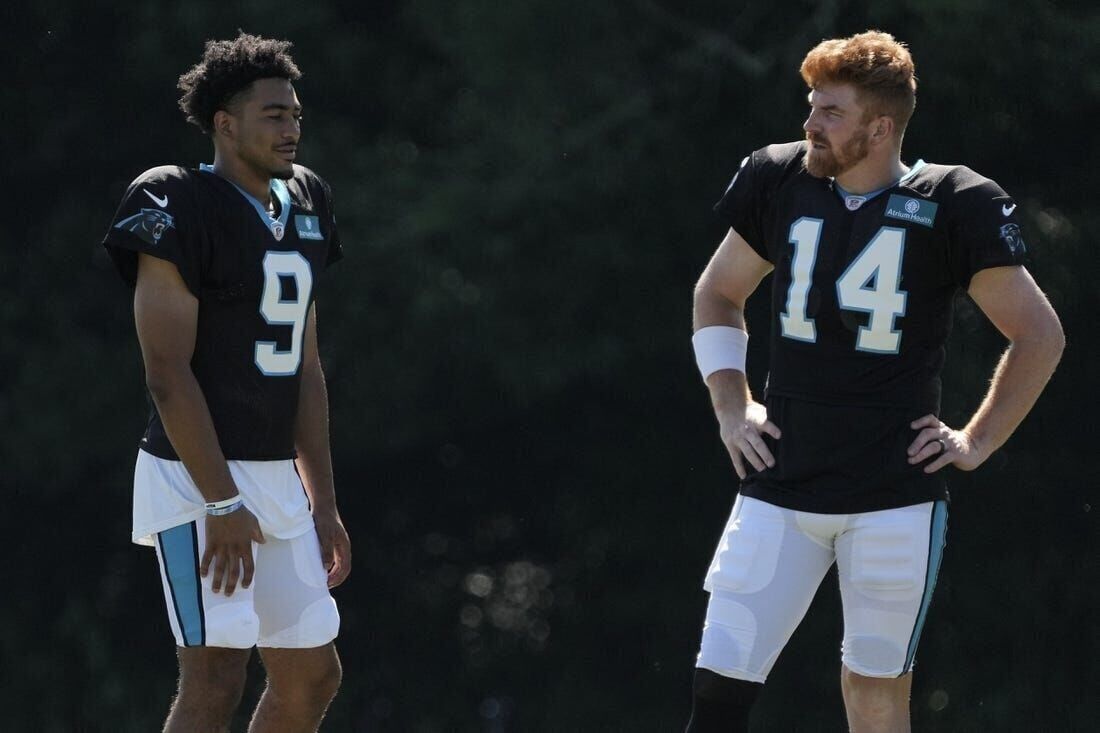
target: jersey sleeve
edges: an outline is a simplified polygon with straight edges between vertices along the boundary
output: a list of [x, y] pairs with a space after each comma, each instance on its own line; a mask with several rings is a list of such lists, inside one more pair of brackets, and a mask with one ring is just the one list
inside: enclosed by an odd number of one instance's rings
[[190, 189], [186, 172], [176, 167], [159, 167], [143, 173], [129, 187], [102, 242], [123, 280], [132, 287], [136, 284], [138, 256], [143, 253], [174, 263], [189, 290], [197, 297], [200, 289], [202, 252], [201, 245], [201, 222], [193, 213], [193, 193]]
[[955, 193], [950, 233], [950, 265], [954, 282], [963, 289], [967, 288], [973, 275], [981, 270], [994, 267], [1020, 265], [1025, 263], [1026, 248], [1017, 216], [1017, 204], [997, 183], [966, 170], [964, 174], [974, 178], [973, 185], [967, 185]]
[[330, 266], [343, 258], [343, 250], [335, 215], [331, 187], [322, 179], [321, 184], [324, 195], [325, 218], [327, 222], [329, 234], [328, 240], [329, 246], [326, 262], [326, 267]]
[[324, 262], [326, 268], [343, 258], [343, 249], [334, 211], [332, 189], [326, 181], [308, 167], [295, 164], [295, 183], [303, 204], [312, 209], [318, 218], [328, 246]]
[[759, 189], [757, 152], [746, 157], [721, 198], [714, 207], [715, 211], [740, 235], [759, 256], [766, 260], [771, 261], [763, 234], [761, 195]]

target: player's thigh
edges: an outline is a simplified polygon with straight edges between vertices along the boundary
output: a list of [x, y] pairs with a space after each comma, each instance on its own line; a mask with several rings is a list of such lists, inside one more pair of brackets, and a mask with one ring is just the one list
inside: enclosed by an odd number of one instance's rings
[[242, 694], [247, 672], [247, 665], [252, 653], [252, 648], [243, 649], [219, 647], [177, 647], [180, 675], [180, 688], [182, 694], [198, 695], [202, 699], [235, 706]]
[[201, 519], [162, 531], [154, 537], [170, 625], [178, 646], [183, 648], [206, 647], [249, 649], [257, 643], [259, 624], [255, 610], [253, 589], [238, 586], [232, 596], [212, 590], [213, 573], [200, 577], [199, 568], [206, 541], [205, 520]]
[[825, 574], [834, 560], [831, 539], [806, 526], [808, 515], [746, 497], [739, 497], [709, 569], [705, 587], [711, 592], [697, 665], [725, 676], [759, 682], [764, 680], [795, 629], [803, 618]]
[[335, 602], [329, 591], [316, 531], [311, 530], [291, 539], [268, 538], [265, 544], [258, 546], [254, 588], [256, 609], [260, 622], [258, 645], [262, 648], [304, 649], [320, 647], [330, 643], [338, 633], [340, 620]]
[[844, 664], [852, 671], [867, 677], [897, 677], [911, 670], [917, 645], [932, 598], [945, 544], [947, 510], [945, 502], [937, 501], [902, 508], [853, 515], [853, 525], [836, 540], [837, 560], [845, 627], [842, 655]]

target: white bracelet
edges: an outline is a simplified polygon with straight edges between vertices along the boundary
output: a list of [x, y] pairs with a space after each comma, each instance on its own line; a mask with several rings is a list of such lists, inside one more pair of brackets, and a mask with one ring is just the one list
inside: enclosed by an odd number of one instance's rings
[[694, 333], [692, 340], [697, 364], [704, 381], [713, 373], [725, 369], [732, 369], [744, 373], [748, 338], [747, 332], [739, 328], [727, 326], [709, 326], [700, 329]]
[[211, 502], [206, 502], [204, 506], [208, 514], [217, 515], [230, 512], [222, 511], [228, 509], [233, 510], [238, 507], [234, 506], [238, 504], [242, 501], [239, 493], [227, 499]]
[[243, 507], [243, 501], [239, 500], [237, 502], [227, 507], [218, 509], [207, 509], [205, 513], [209, 516], [223, 516], [234, 512]]

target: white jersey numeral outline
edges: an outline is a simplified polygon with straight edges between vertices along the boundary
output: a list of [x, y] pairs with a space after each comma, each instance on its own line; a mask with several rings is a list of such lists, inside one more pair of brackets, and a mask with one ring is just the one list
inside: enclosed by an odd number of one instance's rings
[[790, 226], [789, 242], [795, 246], [795, 250], [791, 267], [791, 282], [784, 311], [780, 314], [781, 332], [784, 337], [807, 342], [816, 342], [816, 330], [814, 321], [806, 316], [807, 300], [824, 220], [802, 216]]
[[[264, 284], [259, 311], [268, 324], [292, 326], [290, 350], [280, 351], [274, 341], [255, 341], [254, 363], [265, 376], [288, 376], [296, 374], [301, 363], [305, 324], [313, 282], [312, 271], [308, 260], [298, 252], [284, 252], [268, 251], [263, 260]], [[296, 297], [292, 299], [283, 299], [281, 277], [294, 278]]]
[[[869, 313], [868, 325], [860, 327], [855, 346], [856, 350], [882, 354], [897, 354], [900, 348], [902, 331], [895, 329], [896, 319], [906, 313], [907, 292], [900, 289], [901, 271], [906, 233], [905, 229], [883, 226], [836, 281], [838, 305], [841, 309]], [[789, 241], [795, 248], [791, 266], [791, 281], [784, 310], [780, 315], [781, 332], [784, 337], [807, 342], [816, 342], [815, 322], [807, 316], [807, 302], [824, 222], [820, 219], [803, 217], [791, 224]]]

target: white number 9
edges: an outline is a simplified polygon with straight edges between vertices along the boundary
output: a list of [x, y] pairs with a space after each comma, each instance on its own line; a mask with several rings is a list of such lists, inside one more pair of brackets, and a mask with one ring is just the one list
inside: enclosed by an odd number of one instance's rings
[[[264, 285], [259, 311], [269, 325], [288, 325], [292, 327], [290, 350], [279, 351], [276, 342], [258, 340], [255, 345], [255, 363], [264, 376], [288, 376], [297, 373], [301, 361], [305, 322], [313, 283], [312, 271], [308, 261], [298, 252], [274, 252], [268, 251], [263, 259]], [[295, 299], [283, 299], [281, 276], [295, 279]]]

